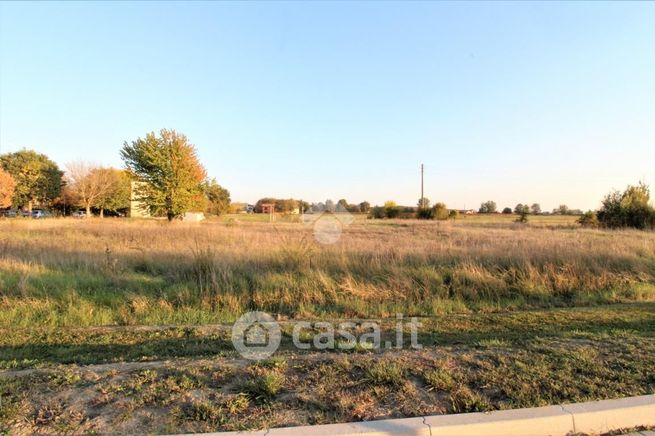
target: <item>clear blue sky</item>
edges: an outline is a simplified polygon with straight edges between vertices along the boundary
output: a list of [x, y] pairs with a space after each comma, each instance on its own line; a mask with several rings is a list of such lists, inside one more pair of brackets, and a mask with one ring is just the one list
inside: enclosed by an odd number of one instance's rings
[[643, 179], [655, 189], [655, 3], [594, 2], [382, 3], [373, 2], [105, 3], [0, 3], [0, 151], [34, 148], [61, 164], [82, 159], [120, 167], [119, 150], [123, 142], [164, 127], [180, 130], [196, 145], [208, 172], [232, 192], [233, 200], [253, 202], [263, 196], [295, 197], [313, 201], [346, 197], [350, 202], [395, 200], [403, 204], [415, 204], [419, 196], [419, 164], [426, 163], [426, 197], [456, 207], [478, 207], [482, 200], [493, 199], [501, 206], [538, 202], [547, 210], [564, 203], [577, 208], [595, 208], [606, 191]]

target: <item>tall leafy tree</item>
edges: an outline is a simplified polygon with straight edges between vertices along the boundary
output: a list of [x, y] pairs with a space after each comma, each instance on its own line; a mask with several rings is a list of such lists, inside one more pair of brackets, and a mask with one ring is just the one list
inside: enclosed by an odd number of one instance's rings
[[12, 176], [0, 167], [0, 208], [6, 208], [11, 206], [14, 194], [16, 184]]
[[157, 136], [154, 131], [130, 143], [125, 142], [121, 152], [121, 156], [128, 170], [136, 181], [142, 183], [135, 184], [136, 188], [135, 197], [144, 204], [152, 215], [164, 214], [170, 221], [188, 211], [195, 210], [203, 210], [205, 201], [203, 185], [206, 178], [206, 173], [197, 156], [195, 146], [189, 143], [186, 136], [173, 130], [162, 129]]
[[131, 186], [131, 181], [128, 174], [125, 171], [113, 168], [101, 168], [96, 170], [98, 177], [105, 181], [107, 188], [96, 200], [94, 206], [98, 208], [100, 212], [100, 216], [104, 218], [104, 212], [107, 210], [115, 212], [129, 209], [130, 204]]
[[497, 209], [497, 206], [495, 202], [490, 200], [486, 202], [482, 203], [479, 209], [479, 213], [496, 213]]
[[231, 200], [229, 191], [218, 184], [215, 178], [205, 184], [205, 193], [207, 200], [207, 212], [216, 215], [220, 215], [227, 212], [229, 209]]
[[98, 207], [101, 211], [101, 216], [104, 216], [104, 206], [118, 190], [121, 180], [117, 174], [115, 169], [96, 166], [85, 162], [78, 161], [67, 165], [68, 186], [73, 197], [78, 205], [85, 208], [87, 217], [91, 216], [91, 207]]
[[46, 204], [60, 195], [62, 186], [62, 178], [63, 174], [55, 163], [46, 156], [31, 150], [22, 150], [0, 156], [0, 166], [13, 177], [16, 184], [13, 199], [13, 204], [19, 207], [27, 207], [30, 214], [35, 203]]
[[626, 227], [632, 227], [640, 229], [655, 228], [655, 209], [650, 203], [650, 189], [645, 183], [641, 182], [637, 186], [629, 185], [624, 192], [614, 191], [609, 193], [602, 201], [602, 206], [597, 214], [597, 218], [601, 225], [609, 228]]

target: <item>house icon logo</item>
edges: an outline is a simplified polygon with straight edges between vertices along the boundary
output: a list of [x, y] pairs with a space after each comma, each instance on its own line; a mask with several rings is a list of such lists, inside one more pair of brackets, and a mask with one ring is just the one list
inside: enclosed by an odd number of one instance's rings
[[277, 322], [268, 314], [264, 312], [248, 312], [239, 318], [232, 328], [232, 342], [236, 350], [245, 358], [252, 360], [260, 360], [268, 358], [278, 349], [281, 339], [281, 331]]
[[322, 244], [328, 245], [336, 243], [341, 237], [344, 227], [348, 226], [353, 222], [354, 218], [340, 203], [331, 208], [327, 208], [323, 206], [314, 207], [302, 216], [302, 220], [303, 224], [312, 226], [315, 240]]

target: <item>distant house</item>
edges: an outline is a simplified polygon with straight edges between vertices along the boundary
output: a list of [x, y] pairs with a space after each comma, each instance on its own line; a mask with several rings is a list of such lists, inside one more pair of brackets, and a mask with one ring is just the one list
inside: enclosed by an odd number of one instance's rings
[[151, 216], [146, 205], [138, 199], [136, 192], [140, 186], [144, 186], [144, 182], [132, 181], [131, 184], [131, 190], [130, 207], [129, 216], [135, 218], [147, 218]]
[[459, 210], [459, 213], [465, 215], [469, 215], [476, 214], [477, 212], [476, 210], [472, 209], [466, 209], [464, 210]]
[[262, 213], [267, 214], [271, 214], [275, 212], [275, 204], [273, 203], [262, 203], [261, 206]]

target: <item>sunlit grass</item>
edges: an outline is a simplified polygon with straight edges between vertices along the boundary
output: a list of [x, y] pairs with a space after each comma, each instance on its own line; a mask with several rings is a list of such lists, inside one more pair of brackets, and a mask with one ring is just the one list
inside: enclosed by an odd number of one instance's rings
[[356, 219], [335, 245], [322, 245], [314, 240], [311, 226], [290, 222], [217, 221], [193, 225], [152, 220], [0, 220], [0, 326], [175, 324], [199, 324], [232, 321], [243, 312], [256, 309], [296, 318], [387, 317], [399, 312], [409, 316], [427, 316], [447, 313], [500, 311], [542, 307], [577, 306], [655, 300], [655, 236], [652, 232], [587, 230], [560, 223], [561, 217], [539, 217], [543, 222], [520, 225], [501, 217], [469, 217], [452, 222], [427, 222], [412, 220], [376, 220]]

